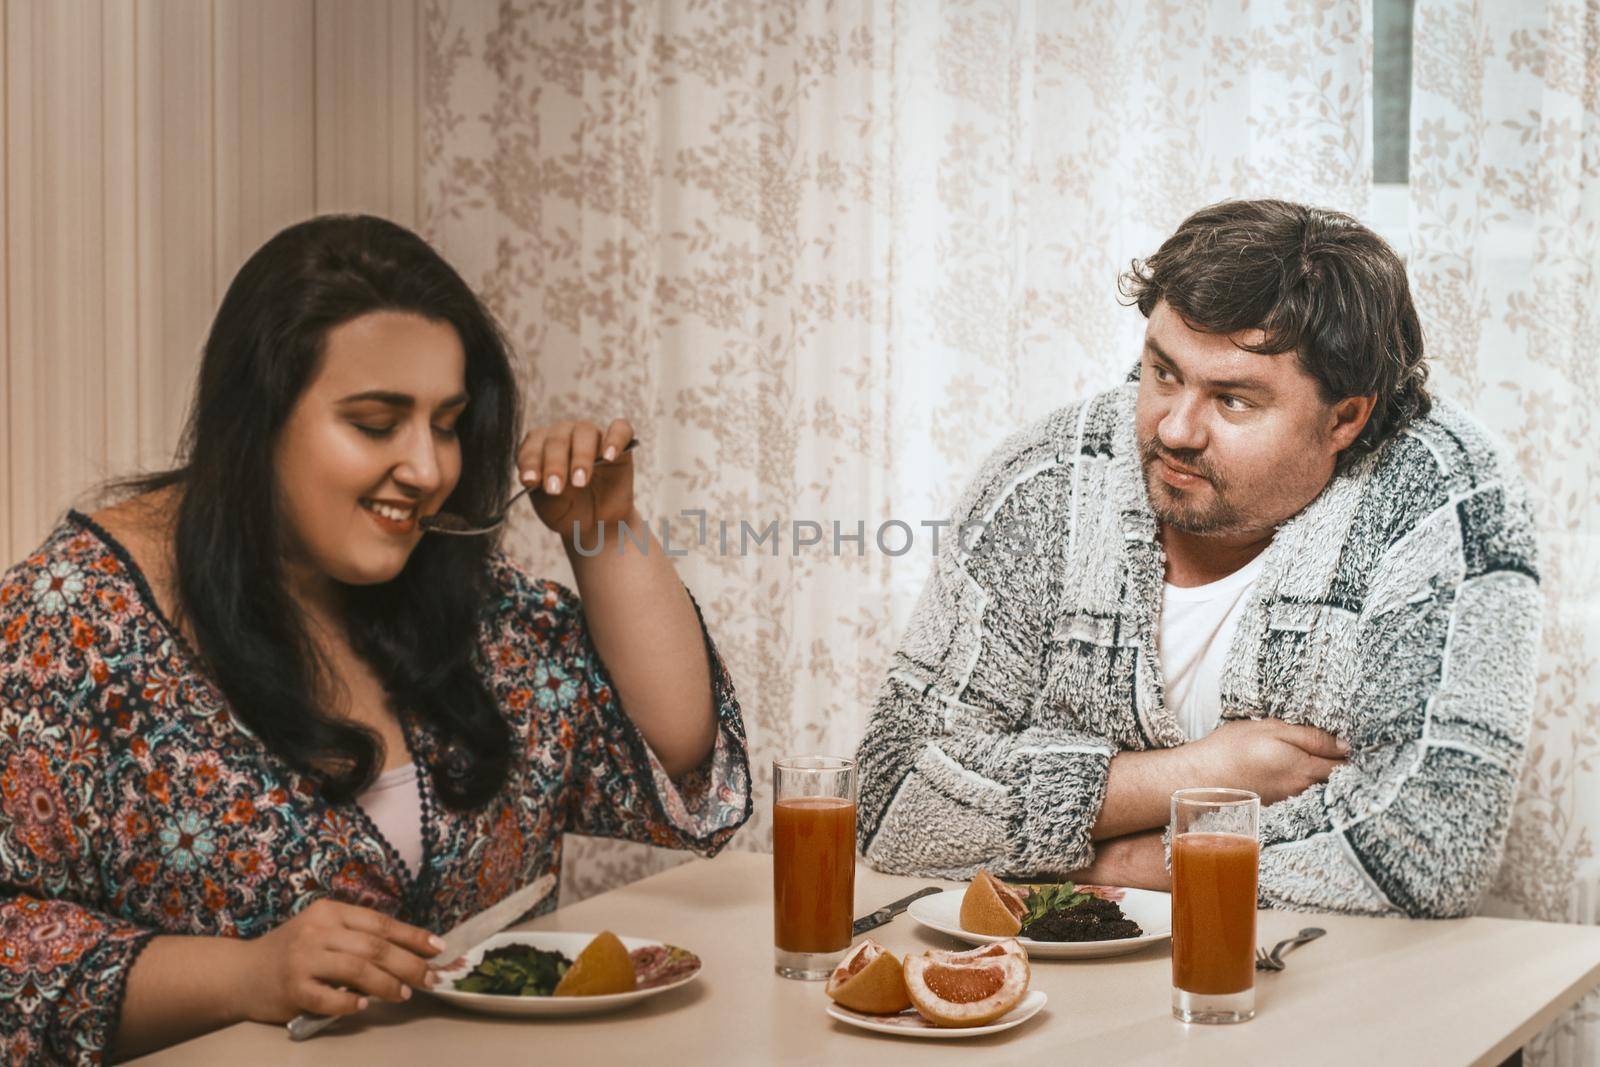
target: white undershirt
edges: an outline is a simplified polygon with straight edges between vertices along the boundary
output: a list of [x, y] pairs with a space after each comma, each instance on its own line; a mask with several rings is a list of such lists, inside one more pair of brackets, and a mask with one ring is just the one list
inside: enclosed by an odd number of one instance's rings
[[421, 799], [415, 762], [380, 774], [369, 788], [357, 797], [357, 801], [384, 837], [395, 849], [414, 875], [418, 872], [422, 860]]
[[1264, 551], [1241, 569], [1217, 581], [1184, 589], [1165, 582], [1158, 640], [1160, 663], [1165, 682], [1166, 704], [1190, 741], [1200, 739], [1218, 726], [1221, 714], [1221, 676], [1229, 647], [1265, 558]]

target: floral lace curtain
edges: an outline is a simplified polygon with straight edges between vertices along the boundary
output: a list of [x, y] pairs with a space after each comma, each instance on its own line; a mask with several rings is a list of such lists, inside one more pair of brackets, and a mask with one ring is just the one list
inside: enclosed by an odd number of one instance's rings
[[[746, 710], [759, 788], [778, 754], [854, 750], [894, 641], [927, 574], [934, 530], [981, 459], [1009, 430], [1122, 377], [1136, 360], [1143, 319], [1117, 302], [1116, 275], [1197, 207], [1227, 195], [1280, 195], [1365, 212], [1370, 178], [1367, 11], [1357, 2], [1233, 6], [1113, 2], [818, 3], [454, 4], [439, 0], [426, 9], [424, 229], [487, 295], [521, 353], [534, 418], [630, 416], [638, 425], [645, 513], [672, 521], [673, 549], [730, 665]], [[675, 859], [612, 842], [577, 842], [569, 850], [568, 899], [638, 877]], [[512, 549], [548, 574], [567, 571], [555, 540], [526, 520], [512, 533]], [[767, 848], [769, 816], [760, 804], [738, 847]]]
[[[1115, 276], [1197, 207], [1225, 196], [1280, 196], [1369, 213], [1371, 7], [1360, 0], [1303, 0], [1217, 5], [1102, 0], [839, 4], [815, 2], [432, 3], [425, 14], [424, 228], [487, 296], [521, 352], [533, 418], [630, 416], [640, 428], [641, 495], [647, 515], [672, 520], [673, 547], [740, 687], [760, 790], [778, 754], [853, 749], [899, 628], [927, 574], [932, 532], [979, 461], [1010, 429], [1123, 376], [1135, 358], [1143, 320], [1116, 300]], [[1600, 482], [1590, 441], [1596, 343], [1595, 14], [1580, 0], [1516, 5], [1419, 0], [1416, 21], [1410, 260], [1440, 387], [1463, 399], [1509, 439], [1539, 490], [1551, 611], [1534, 754], [1497, 908], [1594, 922], [1592, 843], [1600, 705], [1595, 678], [1600, 571], [1583, 557]], [[568, 900], [657, 870], [675, 858], [611, 842], [573, 841], [565, 884]], [[566, 573], [560, 548], [529, 520], [513, 529], [512, 550], [548, 574]], [[735, 847], [765, 849], [770, 825], [761, 803]]]
[[[1410, 267], [1438, 387], [1464, 401], [1506, 439], [1536, 490], [1546, 608], [1536, 723], [1506, 856], [1487, 912], [1554, 921], [1600, 923], [1600, 863], [1594, 852], [1600, 829], [1600, 615], [1600, 455], [1594, 444], [1600, 405], [1600, 17], [1593, 0], [1530, 0], [1515, 4], [1421, 0], [1416, 5], [1410, 165]], [[1588, 1064], [1600, 1061], [1600, 995], [1592, 995], [1531, 1046], [1530, 1062]]]

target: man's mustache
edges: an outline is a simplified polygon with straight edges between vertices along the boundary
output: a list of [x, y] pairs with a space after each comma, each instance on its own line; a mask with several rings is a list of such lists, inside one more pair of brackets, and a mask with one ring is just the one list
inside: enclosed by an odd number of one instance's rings
[[1187, 472], [1193, 473], [1215, 484], [1217, 479], [1211, 466], [1199, 450], [1170, 450], [1161, 445], [1158, 440], [1153, 438], [1140, 444], [1141, 461], [1144, 466], [1148, 466], [1157, 459], [1165, 460], [1171, 465]]

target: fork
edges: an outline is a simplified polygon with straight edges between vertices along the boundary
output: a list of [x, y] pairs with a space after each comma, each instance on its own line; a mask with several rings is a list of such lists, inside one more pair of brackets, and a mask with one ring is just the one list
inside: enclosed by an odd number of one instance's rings
[[1258, 947], [1255, 956], [1255, 966], [1257, 970], [1276, 972], [1285, 969], [1286, 965], [1282, 958], [1282, 953], [1286, 950], [1314, 940], [1324, 935], [1326, 931], [1321, 928], [1303, 928], [1298, 935], [1281, 941], [1269, 951]]
[[[532, 492], [543, 492], [539, 484], [525, 486], [511, 497], [500, 511], [476, 522], [471, 521], [455, 514], [442, 511], [420, 519], [419, 525], [423, 532], [440, 533], [461, 536], [473, 536], [489, 533], [503, 525], [516, 501]], [[623, 447], [622, 452], [630, 451], [639, 443], [635, 437]], [[597, 460], [596, 466], [616, 461]]]

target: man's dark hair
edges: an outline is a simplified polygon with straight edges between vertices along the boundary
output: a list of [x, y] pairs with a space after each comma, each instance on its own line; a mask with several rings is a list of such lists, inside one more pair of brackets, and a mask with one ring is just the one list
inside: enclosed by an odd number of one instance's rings
[[1410, 294], [1404, 265], [1386, 241], [1345, 213], [1276, 200], [1229, 200], [1195, 211], [1146, 261], [1135, 260], [1120, 280], [1120, 290], [1148, 318], [1162, 299], [1194, 330], [1222, 335], [1259, 327], [1266, 335], [1258, 345], [1240, 346], [1264, 355], [1293, 351], [1306, 371], [1318, 381], [1324, 401], [1333, 403], [1351, 396], [1376, 395], [1374, 410], [1358, 439], [1338, 457], [1341, 472], [1360, 455], [1371, 452], [1431, 409], [1421, 327]]

